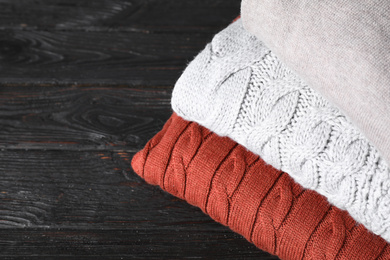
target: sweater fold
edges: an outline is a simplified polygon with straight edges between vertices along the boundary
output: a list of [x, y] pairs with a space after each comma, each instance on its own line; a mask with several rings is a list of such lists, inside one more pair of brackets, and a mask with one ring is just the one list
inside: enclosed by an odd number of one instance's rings
[[246, 31], [240, 19], [215, 36], [211, 42], [188, 66], [175, 85], [172, 96], [172, 106], [174, 111], [184, 119], [196, 122], [221, 136], [227, 136], [261, 157], [267, 163], [278, 169], [288, 173], [293, 179], [304, 187], [318, 192], [323, 195], [334, 205], [342, 209], [346, 209], [354, 219], [363, 224], [370, 230], [390, 242], [390, 170], [376, 148], [340, 110], [331, 104], [286, 66], [278, 58], [262, 41]]

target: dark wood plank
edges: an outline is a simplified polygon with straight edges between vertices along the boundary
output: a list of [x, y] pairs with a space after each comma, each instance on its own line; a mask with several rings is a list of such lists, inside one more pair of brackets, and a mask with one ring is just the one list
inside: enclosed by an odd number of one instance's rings
[[115, 30], [147, 30], [151, 32], [160, 31], [214, 31], [230, 21], [239, 14], [240, 0], [183, 0], [177, 1], [163, 0], [42, 0], [1, 0], [0, 5], [0, 29], [10, 29], [69, 30], [96, 30], [100, 31]]
[[33, 230], [13, 229], [0, 231], [0, 236], [7, 237], [7, 242], [0, 243], [0, 248], [2, 259], [208, 259], [212, 260], [217, 259], [248, 259], [275, 260], [279, 258], [256, 249], [253, 245], [234, 234], [228, 231], [188, 230], [146, 229], [136, 228], [132, 230], [116, 230], [110, 231], [95, 229], [90, 229], [82, 231], [64, 230], [51, 231], [45, 230]]
[[186, 65], [212, 38], [211, 34], [192, 33], [188, 34], [163, 33], [159, 34], [150, 34], [146, 32], [59, 32], [6, 30], [8, 31], [0, 31], [0, 83], [34, 83], [38, 84], [45, 83], [57, 84], [62, 83], [71, 84], [82, 83], [101, 84], [105, 83], [112, 84], [142, 85], [153, 86], [172, 86], [183, 71]]
[[171, 113], [170, 99], [172, 87], [148, 87], [109, 86], [87, 85], [48, 86], [38, 85], [33, 86], [7, 85], [0, 85], [0, 149], [43, 149], [66, 150], [131, 150], [136, 151], [142, 148], [149, 139], [160, 130]]
[[198, 209], [164, 192], [158, 188], [147, 184], [129, 169], [129, 161], [134, 153], [120, 152], [77, 152], [55, 151], [1, 151], [0, 156], [0, 252], [2, 258], [33, 255], [41, 257], [65, 256], [75, 260], [82, 256], [90, 258], [102, 255], [116, 257], [134, 257], [140, 259], [182, 259], [189, 258], [212, 259], [277, 259], [257, 249], [244, 239], [227, 228], [216, 223]]
[[70, 85], [66, 86], [23, 86], [1, 85], [0, 90], [0, 149], [43, 149], [66, 150], [128, 150], [137, 151], [142, 148], [149, 139], [160, 130], [171, 113], [170, 99], [172, 87], [149, 87], [106, 86], [87, 85], [79, 86]]

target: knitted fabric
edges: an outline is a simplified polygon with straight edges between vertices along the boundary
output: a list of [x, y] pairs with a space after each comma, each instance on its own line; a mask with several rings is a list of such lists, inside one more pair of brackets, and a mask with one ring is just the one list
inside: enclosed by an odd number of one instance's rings
[[260, 40], [245, 31], [239, 20], [215, 36], [211, 43], [191, 62], [176, 84], [172, 97], [172, 107], [178, 115], [190, 121], [195, 121], [221, 136], [228, 136], [253, 152], [259, 155], [268, 163], [277, 168], [290, 174], [295, 180], [306, 188], [314, 190], [327, 197], [330, 202], [340, 208], [348, 210], [352, 217], [375, 233], [390, 241], [390, 174], [389, 167], [376, 150], [343, 114], [307, 85], [284, 65], [278, 59]]
[[187, 122], [174, 113], [162, 130], [146, 144], [145, 148], [133, 157], [132, 166], [135, 172], [151, 184], [158, 185], [166, 191], [200, 208], [215, 220], [229, 227], [260, 248], [278, 256], [282, 259], [365, 259], [390, 259], [390, 246], [382, 238], [371, 233], [362, 225], [355, 222], [347, 213], [329, 204], [325, 198], [314, 191], [304, 189], [292, 180], [290, 176], [268, 165], [260, 158], [229, 138], [219, 136], [194, 122]]
[[390, 165], [390, 52], [390, 1], [384, 0], [355, 1], [351, 0], [291, 0], [285, 1], [263, 0], [242, 0], [241, 10], [244, 27], [250, 32], [257, 36], [291, 69], [295, 72], [313, 88], [342, 110], [376, 147]]

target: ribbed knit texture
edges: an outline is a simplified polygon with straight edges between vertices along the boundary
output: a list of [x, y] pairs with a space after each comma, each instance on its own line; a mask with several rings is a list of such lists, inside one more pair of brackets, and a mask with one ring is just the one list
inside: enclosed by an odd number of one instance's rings
[[146, 144], [145, 148], [133, 157], [132, 166], [135, 172], [151, 184], [158, 185], [168, 192], [200, 208], [215, 220], [230, 227], [234, 231], [241, 234], [258, 247], [278, 256], [282, 259], [350, 259], [390, 259], [390, 247], [382, 238], [373, 234], [352, 219], [347, 212], [330, 205], [324, 197], [313, 191], [304, 189], [292, 180], [290, 176], [268, 165], [260, 158], [229, 138], [219, 136], [194, 122], [187, 122], [174, 113], [162, 130]]
[[327, 197], [332, 204], [349, 212], [353, 218], [390, 242], [390, 169], [375, 148], [339, 110], [330, 104], [286, 67], [262, 42], [244, 30], [242, 24], [239, 20], [215, 36], [211, 43], [191, 62], [175, 86], [172, 98], [172, 107], [178, 115], [190, 121], [195, 121], [222, 136], [228, 136], [253, 152], [261, 156], [267, 163], [290, 174], [295, 180], [306, 188], [314, 190]]

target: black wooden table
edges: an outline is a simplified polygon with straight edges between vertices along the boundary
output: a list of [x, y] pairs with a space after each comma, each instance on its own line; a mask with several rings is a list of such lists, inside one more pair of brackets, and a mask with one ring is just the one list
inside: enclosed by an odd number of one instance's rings
[[171, 114], [170, 97], [173, 85], [187, 64], [211, 39], [214, 34], [229, 24], [239, 13], [240, 0], [15, 0], [0, 0], [0, 250], [0, 259], [129, 259], [277, 259], [259, 250], [240, 236], [212, 220], [198, 209], [146, 183], [130, 169], [131, 157], [160, 129]]

